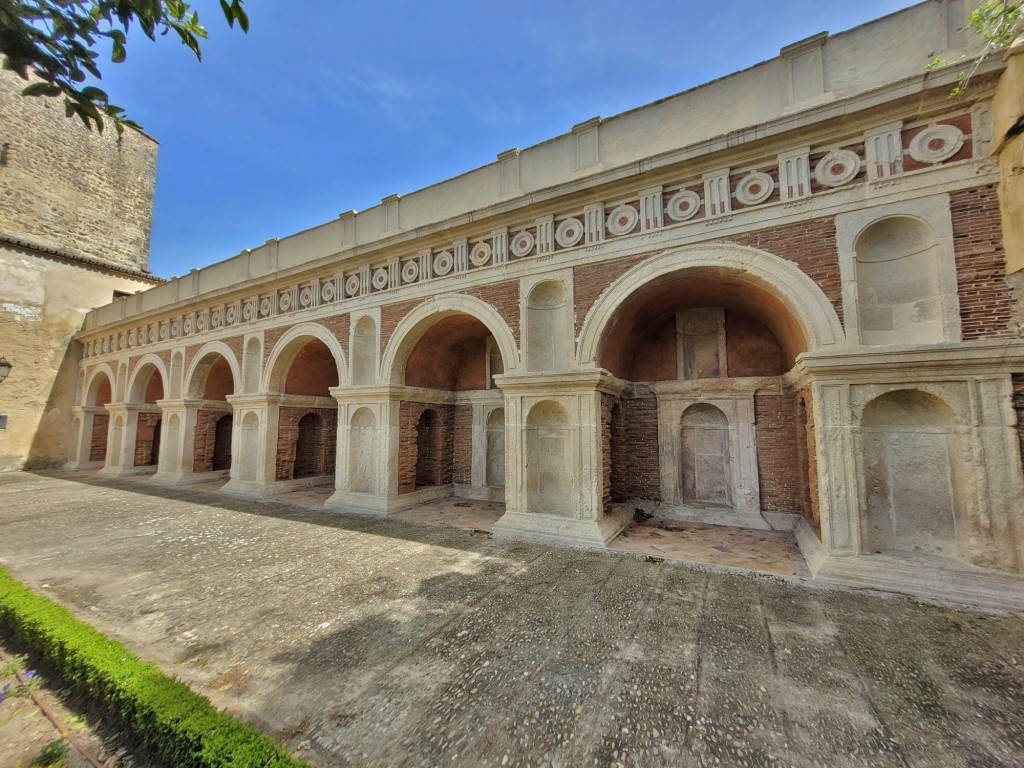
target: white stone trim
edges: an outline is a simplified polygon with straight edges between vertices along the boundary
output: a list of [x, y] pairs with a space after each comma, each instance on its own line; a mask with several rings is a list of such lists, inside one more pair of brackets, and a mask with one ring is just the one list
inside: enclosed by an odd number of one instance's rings
[[132, 371], [129, 380], [127, 389], [125, 391], [125, 402], [132, 402], [136, 399], [134, 391], [136, 387], [139, 373], [147, 364], [153, 364], [156, 368], [161, 377], [161, 381], [165, 394], [168, 390], [168, 372], [162, 360], [156, 355], [151, 353], [145, 355], [137, 362]]

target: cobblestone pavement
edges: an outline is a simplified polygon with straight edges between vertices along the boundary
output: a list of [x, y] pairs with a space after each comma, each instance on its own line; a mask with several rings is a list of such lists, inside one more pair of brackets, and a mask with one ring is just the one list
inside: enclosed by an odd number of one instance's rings
[[615, 553], [589, 552], [497, 540], [450, 527], [332, 513], [75, 475], [0, 474], [0, 563], [228, 709], [247, 717], [316, 766], [688, 766], [1024, 766], [1024, 618], [976, 614], [865, 594], [810, 589], [792, 580], [746, 577]]

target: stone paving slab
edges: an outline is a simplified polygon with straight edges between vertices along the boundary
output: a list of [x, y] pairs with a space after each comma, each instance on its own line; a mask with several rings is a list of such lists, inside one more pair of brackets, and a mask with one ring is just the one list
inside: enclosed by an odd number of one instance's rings
[[748, 577], [617, 553], [581, 551], [495, 539], [465, 530], [244, 500], [71, 473], [0, 474], [0, 561], [20, 579], [58, 599], [84, 618], [227, 708], [246, 717], [316, 766], [1007, 766], [1024, 767], [1024, 617], [989, 615], [916, 604], [908, 599], [809, 588], [794, 580]]

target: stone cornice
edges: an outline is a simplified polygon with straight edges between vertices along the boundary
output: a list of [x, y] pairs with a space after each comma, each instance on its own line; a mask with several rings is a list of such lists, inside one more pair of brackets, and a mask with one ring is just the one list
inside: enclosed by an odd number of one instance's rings
[[913, 347], [882, 347], [832, 352], [805, 353], [798, 358], [797, 367], [805, 372], [807, 381], [857, 381], [863, 376], [872, 381], [920, 379], [937, 380], [973, 375], [990, 376], [1024, 372], [1024, 340], [986, 340]]

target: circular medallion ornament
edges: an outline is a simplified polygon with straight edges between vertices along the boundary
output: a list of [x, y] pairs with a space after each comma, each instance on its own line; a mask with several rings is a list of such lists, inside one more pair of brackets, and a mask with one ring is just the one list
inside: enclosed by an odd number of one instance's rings
[[378, 290], [384, 290], [388, 285], [389, 281], [388, 268], [382, 267], [374, 271], [371, 280], [373, 287]]
[[292, 307], [292, 299], [290, 293], [281, 293], [278, 298], [278, 307], [281, 312], [288, 312]]
[[134, 348], [136, 344], [136, 331], [132, 330], [128, 336], [128, 348]]
[[559, 223], [555, 232], [555, 239], [559, 246], [566, 248], [572, 247], [576, 245], [582, 240], [584, 233], [584, 228], [582, 223], [576, 218], [567, 218]]
[[829, 152], [818, 162], [815, 168], [815, 179], [822, 185], [828, 187], [839, 187], [853, 180], [859, 173], [861, 166], [861, 161], [858, 155], [850, 150], [837, 149]]
[[761, 172], [751, 172], [740, 181], [736, 190], [736, 199], [744, 205], [757, 205], [768, 199], [774, 190], [774, 181], [768, 174]]
[[353, 274], [348, 277], [345, 282], [345, 291], [349, 297], [358, 296], [360, 289], [360, 280], [358, 275]]
[[414, 260], [408, 260], [403, 263], [401, 272], [403, 283], [410, 283], [415, 282], [419, 275], [419, 264]]
[[964, 141], [964, 136], [961, 130], [951, 125], [932, 125], [919, 133], [910, 141], [909, 154], [916, 161], [922, 163], [938, 163], [953, 157], [962, 148]]
[[624, 204], [615, 208], [609, 215], [607, 219], [607, 226], [608, 232], [614, 236], [619, 236], [626, 235], [632, 232], [638, 221], [639, 215], [636, 209], [630, 205]]
[[102, 352], [107, 354], [110, 350], [110, 341], [109, 337], [103, 339], [102, 344]]
[[320, 293], [322, 301], [328, 303], [333, 302], [335, 298], [335, 287], [333, 281], [326, 281], [321, 284]]
[[469, 259], [472, 264], [477, 267], [481, 267], [486, 265], [490, 261], [492, 253], [490, 245], [485, 242], [479, 242], [473, 246], [469, 255]]
[[226, 324], [230, 325], [234, 325], [238, 318], [238, 313], [236, 307], [232, 306], [228, 307], [225, 313], [225, 318]]
[[197, 332], [204, 332], [207, 328], [207, 320], [205, 314], [201, 314], [197, 316], [196, 324], [196, 328]]
[[269, 297], [264, 297], [260, 303], [260, 317], [266, 317], [270, 315], [272, 310], [272, 305], [271, 301]]
[[311, 286], [304, 286], [299, 294], [299, 302], [301, 307], [306, 308], [310, 307], [313, 302], [313, 294]]
[[524, 257], [530, 254], [534, 250], [535, 240], [533, 234], [525, 230], [515, 234], [509, 243], [509, 247], [512, 254], [517, 257]]
[[434, 257], [433, 262], [433, 273], [437, 276], [444, 276], [448, 274], [452, 271], [454, 264], [454, 259], [451, 251], [443, 251]]
[[694, 217], [700, 208], [701, 200], [698, 194], [691, 190], [681, 190], [670, 198], [666, 211], [668, 217], [675, 221], [680, 222], [686, 221]]
[[180, 328], [179, 321], [176, 319], [170, 323], [170, 338], [177, 338], [180, 332]]
[[219, 309], [215, 310], [211, 313], [211, 327], [216, 328], [220, 327], [221, 323], [221, 313]]
[[242, 308], [242, 316], [243, 320], [247, 322], [252, 320], [254, 315], [254, 304], [252, 300], [248, 300], [250, 301], [246, 301]]
[[183, 333], [186, 335], [190, 335], [193, 331], [193, 321], [191, 317], [184, 319], [183, 328]]

